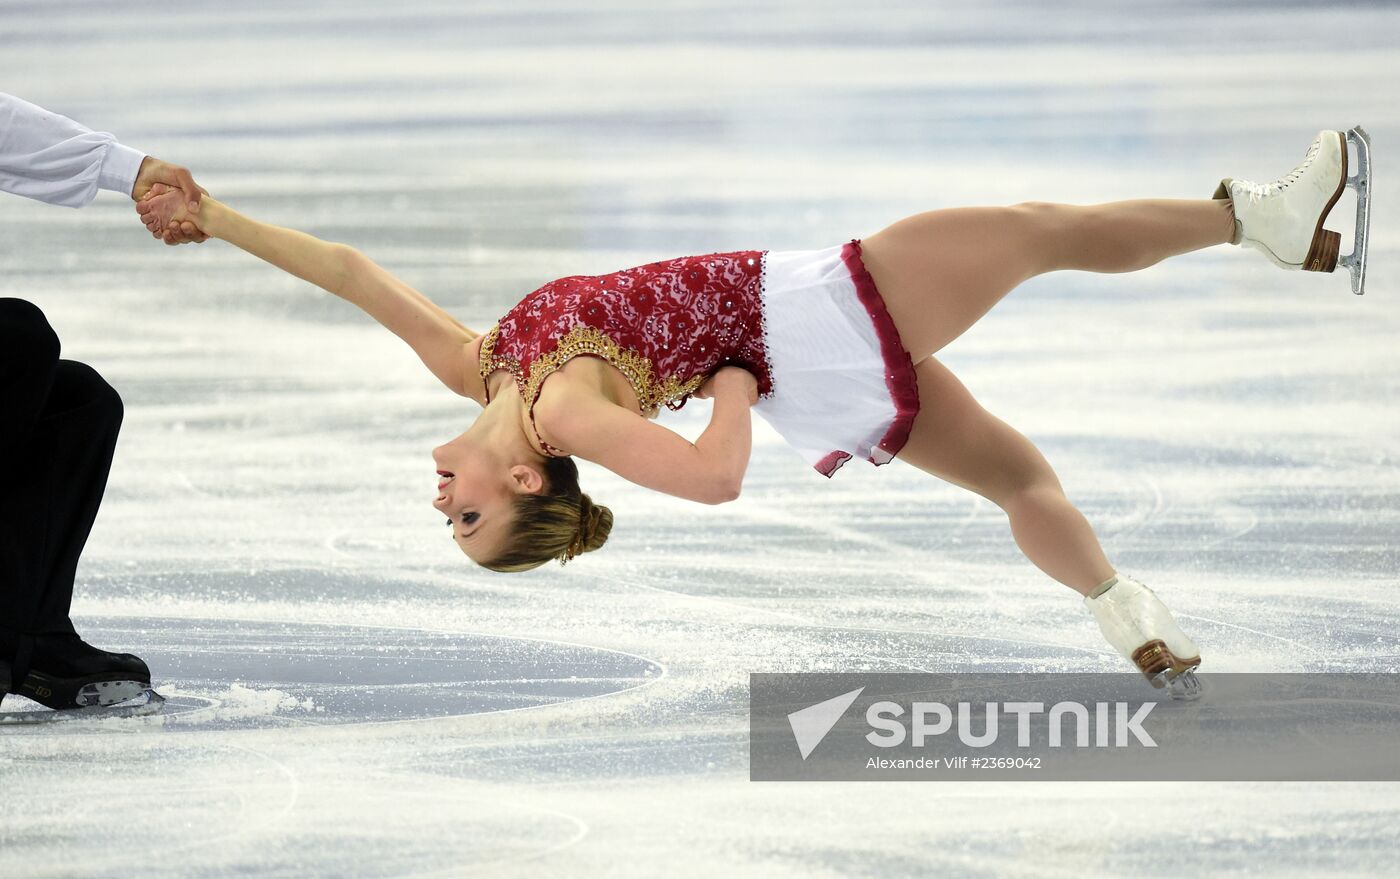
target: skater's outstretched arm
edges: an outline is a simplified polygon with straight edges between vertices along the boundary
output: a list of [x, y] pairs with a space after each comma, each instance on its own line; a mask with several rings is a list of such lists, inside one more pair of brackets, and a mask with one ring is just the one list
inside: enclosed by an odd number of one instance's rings
[[749, 408], [757, 399], [757, 382], [752, 374], [738, 367], [722, 367], [705, 384], [706, 395], [715, 399], [710, 425], [694, 443], [666, 428], [599, 397], [557, 398], [536, 409], [537, 422], [546, 424], [551, 437], [572, 454], [601, 465], [636, 484], [679, 497], [708, 504], [718, 504], [738, 498], [751, 451], [751, 419]]
[[138, 206], [149, 227], [163, 228], [169, 223], [193, 222], [202, 233], [226, 241], [294, 275], [351, 302], [409, 344], [432, 373], [455, 393], [468, 396], [467, 347], [480, 334], [462, 325], [439, 306], [351, 246], [323, 241], [306, 233], [253, 220], [206, 195], [199, 214], [189, 214], [179, 200], [180, 193], [159, 188]]

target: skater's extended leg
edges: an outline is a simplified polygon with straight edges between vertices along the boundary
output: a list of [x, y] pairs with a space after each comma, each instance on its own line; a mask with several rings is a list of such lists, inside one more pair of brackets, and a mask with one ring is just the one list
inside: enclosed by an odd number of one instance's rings
[[1228, 199], [1196, 200], [1144, 199], [1089, 205], [1030, 202], [1004, 207], [971, 207], [931, 211], [905, 218], [861, 241], [863, 259], [915, 363], [937, 351], [967, 330], [1018, 284], [1040, 273], [1068, 269], [1111, 273], [1135, 271], [1155, 264], [1168, 257], [1231, 241], [1234, 234], [1233, 206]]
[[950, 371], [932, 356], [915, 365], [921, 406], [908, 439], [897, 457], [929, 473], [988, 498], [1006, 511], [1015, 541], [1030, 560], [1049, 576], [1085, 595], [1115, 574], [1087, 520], [1069, 501], [1051, 467], [1034, 445], [1016, 430], [984, 409]]

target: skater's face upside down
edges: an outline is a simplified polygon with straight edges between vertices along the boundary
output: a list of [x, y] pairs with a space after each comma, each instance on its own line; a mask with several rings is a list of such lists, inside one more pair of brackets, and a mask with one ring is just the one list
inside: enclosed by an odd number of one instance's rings
[[543, 478], [539, 470], [524, 464], [512, 464], [498, 459], [491, 448], [472, 441], [467, 433], [433, 450], [438, 479], [434, 508], [447, 517], [454, 541], [468, 557], [479, 564], [486, 563], [499, 556], [511, 538], [516, 499], [519, 495], [539, 492], [543, 486]]
[[612, 526], [612, 511], [593, 503], [579, 488], [577, 467], [571, 457], [535, 455], [532, 448], [523, 458], [518, 447], [513, 454], [506, 443], [486, 441], [474, 427], [433, 452], [438, 474], [438, 490], [432, 506], [447, 517], [454, 541], [467, 556], [478, 564], [498, 572], [528, 571], [554, 559], [563, 563], [581, 553], [596, 550], [605, 543]]

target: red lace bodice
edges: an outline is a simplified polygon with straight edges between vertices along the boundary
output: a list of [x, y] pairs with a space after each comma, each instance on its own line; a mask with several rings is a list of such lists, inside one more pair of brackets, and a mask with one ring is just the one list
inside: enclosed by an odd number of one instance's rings
[[[483, 380], [499, 367], [511, 371], [533, 422], [533, 408], [544, 380], [573, 356], [588, 354], [603, 357], [628, 379], [644, 413], [659, 411], [660, 404], [676, 411], [721, 365], [740, 365], [756, 375], [760, 397], [771, 394], [771, 380], [765, 351], [761, 292], [763, 253], [756, 250], [671, 259], [599, 276], [571, 276], [551, 282], [527, 295], [486, 334], [480, 349], [480, 372]], [[540, 441], [546, 454], [564, 453]]]

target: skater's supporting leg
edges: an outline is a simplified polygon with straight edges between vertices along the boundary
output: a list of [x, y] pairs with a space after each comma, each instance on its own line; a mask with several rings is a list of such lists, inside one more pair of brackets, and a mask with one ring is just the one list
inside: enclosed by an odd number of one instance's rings
[[69, 616], [77, 566], [101, 504], [123, 416], [123, 404], [117, 392], [89, 365], [60, 359], [45, 413], [38, 426], [35, 469], [45, 471], [47, 504], [53, 512], [50, 522], [62, 524], [45, 537], [47, 557], [40, 559], [47, 576], [31, 622], [35, 632], [74, 632]]
[[1007, 514], [1014, 539], [1023, 553], [1047, 575], [1083, 594], [1087, 594], [1097, 585], [1112, 577], [1114, 573], [1087, 519], [1067, 498], [1057, 478], [1048, 467], [1041, 482], [1029, 484], [998, 503]]
[[909, 437], [897, 457], [933, 475], [980, 494], [997, 504], [1007, 513], [1014, 538], [1027, 557], [1049, 576], [1085, 595], [1115, 573], [1085, 517], [1068, 501], [1050, 465], [1030, 441], [1009, 425], [986, 411], [947, 368], [931, 356], [916, 365], [920, 408]]
[[1064, 269], [1114, 273], [1140, 270], [1171, 256], [1231, 241], [1234, 233], [1233, 209], [1229, 200], [1174, 200], [1152, 199], [1085, 205], [1032, 202], [1003, 207], [972, 207], [932, 211], [905, 218], [862, 240], [863, 258], [914, 362], [934, 353], [967, 330], [1013, 288], [1037, 274]]
[[[115, 391], [90, 366], [58, 358], [59, 342], [39, 309], [26, 301], [0, 299], [0, 482], [0, 657], [9, 667], [0, 688], [40, 697], [19, 686], [30, 668], [49, 676], [48, 693], [59, 695], [67, 677], [126, 677], [149, 682], [149, 672], [137, 658], [101, 652], [78, 640], [68, 616], [77, 564], [100, 505], [122, 416], [121, 402]], [[67, 704], [56, 695], [53, 706]]]
[[17, 464], [17, 448], [27, 443], [47, 401], [60, 351], [59, 340], [38, 307], [27, 301], [13, 298], [0, 298], [0, 494], [9, 478], [24, 471]]
[[101, 503], [122, 417], [122, 405], [116, 393], [90, 366], [60, 359], [54, 367], [50, 395], [26, 445], [15, 445], [9, 460], [4, 499], [0, 499], [0, 564], [5, 584], [0, 590], [0, 627], [9, 631], [0, 635], [0, 647], [16, 645], [20, 634], [73, 633], [69, 612], [78, 562]]
[[[46, 578], [31, 536], [24, 530], [32, 525], [35, 517], [28, 481], [33, 477], [30, 460], [35, 430], [44, 413], [58, 363], [60, 344], [40, 309], [27, 301], [0, 297], [0, 660], [10, 663], [19, 652], [21, 635], [27, 632]], [[0, 680], [0, 689], [11, 682]]]

